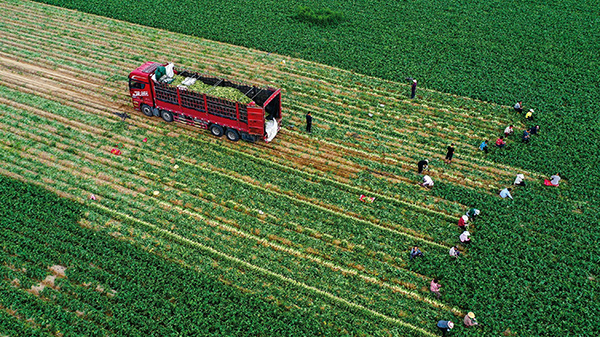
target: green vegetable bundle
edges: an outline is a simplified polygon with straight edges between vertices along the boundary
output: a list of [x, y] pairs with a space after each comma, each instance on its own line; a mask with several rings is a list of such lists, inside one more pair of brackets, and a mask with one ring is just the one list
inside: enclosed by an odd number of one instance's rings
[[[243, 104], [248, 104], [253, 101], [237, 89], [230, 87], [222, 87], [210, 85], [206, 84], [199, 80], [198, 80], [192, 85], [186, 87], [192, 91], [208, 94], [207, 95], [223, 99], [239, 102]], [[182, 83], [186, 77], [179, 75], [175, 75], [174, 80], [171, 84], [174, 86], [182, 85]]]

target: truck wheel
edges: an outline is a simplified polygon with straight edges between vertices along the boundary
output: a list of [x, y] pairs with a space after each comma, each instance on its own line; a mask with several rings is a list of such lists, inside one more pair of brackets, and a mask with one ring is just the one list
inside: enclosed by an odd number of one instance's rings
[[231, 140], [229, 141], [234, 141], [234, 142], [239, 140], [240, 139], [240, 135], [239, 134], [236, 130], [232, 129], [227, 129], [226, 134], [227, 139]]
[[150, 106], [146, 104], [142, 104], [141, 106], [141, 110], [144, 115], [152, 117], [153, 116], [153, 112], [151, 107]]
[[217, 137], [221, 137], [222, 136], [224, 132], [223, 127], [220, 127], [222, 126], [216, 124], [212, 124], [210, 127], [210, 130], [213, 135]]
[[173, 122], [174, 118], [172, 113], [168, 111], [164, 110], [162, 110], [161, 113], [161, 117], [167, 122]]

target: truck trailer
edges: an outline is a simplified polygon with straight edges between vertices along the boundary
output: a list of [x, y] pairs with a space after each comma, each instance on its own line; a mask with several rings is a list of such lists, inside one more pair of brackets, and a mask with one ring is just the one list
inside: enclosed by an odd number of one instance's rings
[[[215, 136], [220, 137], [224, 135], [233, 142], [241, 139], [252, 142], [262, 139], [269, 143], [277, 134], [280, 128], [282, 116], [281, 109], [281, 90], [269, 87], [261, 87], [239, 83], [225, 79], [183, 69], [176, 68], [171, 64], [152, 62], [146, 62], [129, 74], [129, 89], [135, 109], [148, 116], [160, 116], [167, 122], [174, 121], [208, 130]], [[172, 67], [173, 77], [163, 76], [165, 68]]]

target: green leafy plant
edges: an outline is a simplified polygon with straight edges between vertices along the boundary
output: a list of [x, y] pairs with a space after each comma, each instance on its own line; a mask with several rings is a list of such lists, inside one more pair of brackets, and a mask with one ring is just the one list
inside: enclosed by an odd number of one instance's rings
[[331, 9], [327, 8], [317, 8], [310, 6], [299, 6], [296, 10], [294, 17], [298, 20], [315, 24], [320, 25], [330, 25], [340, 23], [344, 18], [342, 11], [335, 11]]

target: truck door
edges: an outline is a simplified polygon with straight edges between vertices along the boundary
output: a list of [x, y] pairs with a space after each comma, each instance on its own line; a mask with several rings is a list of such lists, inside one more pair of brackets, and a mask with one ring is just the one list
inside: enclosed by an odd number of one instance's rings
[[132, 98], [134, 107], [139, 110], [142, 104], [146, 104], [153, 108], [152, 98], [150, 92], [150, 84], [146, 83], [130, 78], [129, 81], [129, 86], [130, 94]]

